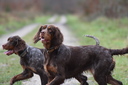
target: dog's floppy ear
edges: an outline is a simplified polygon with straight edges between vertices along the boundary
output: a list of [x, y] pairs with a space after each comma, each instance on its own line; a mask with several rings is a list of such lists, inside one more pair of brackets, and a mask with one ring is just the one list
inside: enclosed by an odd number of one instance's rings
[[55, 33], [54, 33], [52, 41], [56, 43], [53, 44], [59, 45], [62, 44], [63, 40], [63, 35], [58, 27], [55, 27]]
[[19, 36], [16, 40], [16, 45], [14, 49], [15, 54], [16, 53], [20, 51], [25, 49], [26, 48], [26, 44], [24, 40], [22, 40]]
[[40, 40], [39, 36], [40, 38], [40, 33], [43, 27], [44, 26], [41, 26], [36, 34], [33, 39], [34, 43], [36, 43]]

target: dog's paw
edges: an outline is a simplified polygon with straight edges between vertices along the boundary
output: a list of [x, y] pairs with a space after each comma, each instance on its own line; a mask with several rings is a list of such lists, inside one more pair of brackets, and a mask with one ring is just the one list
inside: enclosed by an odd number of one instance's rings
[[13, 85], [14, 83], [14, 79], [13, 77], [10, 81], [10, 85]]

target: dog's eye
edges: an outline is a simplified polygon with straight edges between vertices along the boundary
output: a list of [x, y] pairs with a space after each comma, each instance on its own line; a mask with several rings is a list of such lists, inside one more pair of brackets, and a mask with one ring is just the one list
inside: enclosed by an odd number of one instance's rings
[[10, 38], [8, 38], [7, 41], [10, 41]]
[[8, 41], [13, 45], [15, 45], [19, 42], [16, 40], [12, 40], [14, 41]]
[[47, 32], [52, 33], [52, 30], [50, 29], [47, 30], [49, 31]]
[[11, 44], [9, 45], [13, 45], [13, 47], [16, 43], [12, 41], [9, 41], [7, 42]]

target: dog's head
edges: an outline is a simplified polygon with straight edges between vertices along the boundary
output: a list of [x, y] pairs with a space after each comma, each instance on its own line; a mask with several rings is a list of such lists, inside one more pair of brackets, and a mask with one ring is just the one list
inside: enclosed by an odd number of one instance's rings
[[41, 41], [44, 45], [49, 44], [52, 46], [60, 46], [58, 45], [62, 44], [63, 40], [63, 36], [58, 27], [57, 27], [53, 25], [43, 25], [45, 26], [41, 26], [38, 31], [34, 38], [34, 43], [37, 43], [40, 39]]
[[18, 36], [13, 36], [8, 38], [7, 43], [6, 43], [2, 45], [3, 49], [7, 50], [9, 50], [5, 52], [6, 55], [10, 55], [14, 53], [16, 53], [16, 54], [20, 51], [25, 49], [26, 47], [25, 41], [23, 40]]

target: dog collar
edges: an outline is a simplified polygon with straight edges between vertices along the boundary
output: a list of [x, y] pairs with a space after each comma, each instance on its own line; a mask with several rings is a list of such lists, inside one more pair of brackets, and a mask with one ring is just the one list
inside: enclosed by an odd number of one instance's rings
[[19, 56], [23, 58], [23, 57], [27, 54], [28, 46], [27, 46]]
[[60, 47], [58, 46], [54, 46], [56, 47], [52, 47], [46, 50], [48, 51], [46, 52], [50, 53], [57, 49], [58, 48]]

